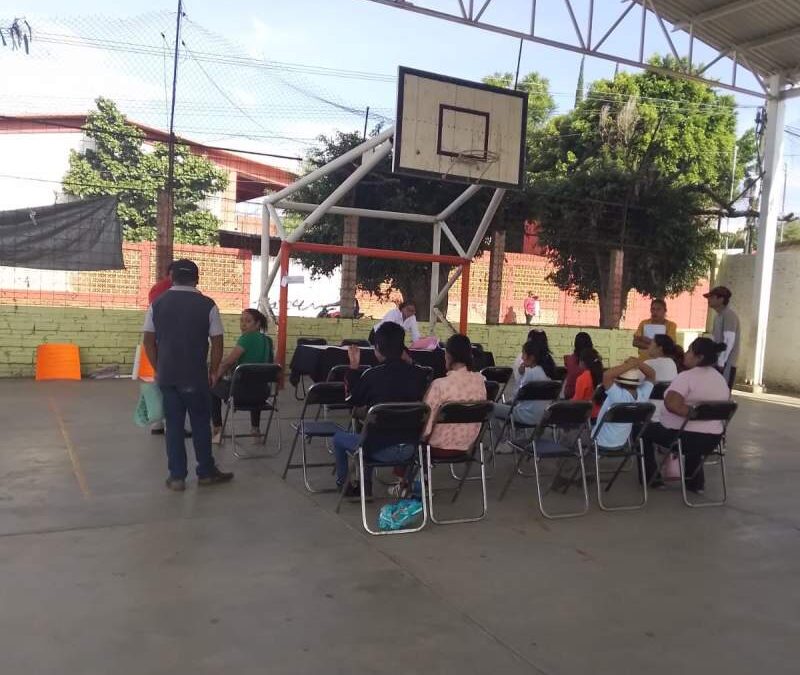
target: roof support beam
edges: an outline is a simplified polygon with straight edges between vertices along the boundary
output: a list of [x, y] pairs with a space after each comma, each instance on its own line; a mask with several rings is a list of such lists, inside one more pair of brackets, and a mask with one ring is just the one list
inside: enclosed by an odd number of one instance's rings
[[737, 0], [730, 2], [726, 2], [710, 9], [692, 16], [688, 21], [675, 23], [675, 29], [685, 29], [691, 24], [700, 24], [715, 20], [754, 6], [759, 4], [763, 4], [767, 0]]
[[735, 46], [739, 50], [746, 50], [766, 47], [777, 43], [796, 38], [800, 35], [800, 26], [793, 26], [793, 27], [777, 32], [765, 35]]

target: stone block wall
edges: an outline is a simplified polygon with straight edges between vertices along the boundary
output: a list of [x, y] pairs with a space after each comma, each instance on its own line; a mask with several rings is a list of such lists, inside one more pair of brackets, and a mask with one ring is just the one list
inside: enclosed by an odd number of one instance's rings
[[[6, 306], [0, 312], [0, 377], [31, 377], [34, 372], [36, 346], [48, 342], [73, 343], [79, 345], [83, 374], [88, 374], [99, 368], [116, 364], [124, 375], [131, 372], [136, 347], [140, 340], [144, 312], [133, 310], [76, 308], [68, 307]], [[322, 336], [335, 345], [345, 338], [354, 337], [365, 338], [373, 324], [373, 320], [322, 319], [289, 318], [287, 338], [287, 362], [291, 360], [297, 338], [303, 336]], [[527, 328], [523, 326], [490, 326], [470, 325], [469, 337], [493, 353], [498, 364], [510, 364], [518, 353], [527, 335]], [[631, 345], [632, 331], [588, 329], [596, 346], [607, 364], [616, 364], [635, 352]], [[547, 331], [551, 349], [559, 364], [562, 355], [571, 352], [575, 333], [583, 329], [579, 327], [548, 326]], [[239, 333], [238, 314], [223, 314], [227, 344], [232, 344]], [[440, 326], [436, 333], [444, 340], [448, 334], [447, 328]]]

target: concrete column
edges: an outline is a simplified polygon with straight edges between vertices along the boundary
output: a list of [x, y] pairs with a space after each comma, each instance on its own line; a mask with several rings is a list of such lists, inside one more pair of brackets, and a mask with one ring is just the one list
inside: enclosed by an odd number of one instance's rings
[[748, 378], [752, 383], [754, 392], [763, 392], [763, 377], [777, 231], [777, 223], [781, 194], [780, 169], [782, 162], [785, 119], [785, 100], [779, 97], [784, 83], [782, 75], [774, 75], [768, 81], [769, 97], [767, 103], [766, 129], [763, 141], [763, 163], [762, 194], [758, 230], [758, 242], [753, 300], [754, 304], [754, 325], [750, 326], [751, 341], [754, 351], [748, 367]]

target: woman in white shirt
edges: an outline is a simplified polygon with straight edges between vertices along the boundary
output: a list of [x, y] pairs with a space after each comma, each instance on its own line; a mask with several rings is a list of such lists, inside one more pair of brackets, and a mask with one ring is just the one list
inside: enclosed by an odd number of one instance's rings
[[675, 361], [676, 351], [676, 345], [672, 338], [664, 334], [660, 334], [654, 336], [647, 350], [647, 359], [643, 362], [655, 371], [655, 382], [671, 382], [678, 375], [677, 366]]
[[409, 301], [402, 301], [398, 307], [389, 311], [378, 324], [375, 325], [369, 336], [369, 341], [373, 342], [375, 332], [383, 324], [389, 322], [395, 323], [403, 327], [406, 332], [410, 337], [412, 343], [420, 338], [420, 334], [416, 318], [416, 309], [414, 303]]

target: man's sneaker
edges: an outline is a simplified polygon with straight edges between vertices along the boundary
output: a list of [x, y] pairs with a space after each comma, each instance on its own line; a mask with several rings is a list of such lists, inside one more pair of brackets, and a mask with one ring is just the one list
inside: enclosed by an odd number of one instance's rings
[[231, 472], [224, 472], [216, 468], [210, 475], [198, 478], [198, 484], [204, 486], [214, 485], [229, 482], [234, 478], [234, 474]]
[[166, 487], [170, 490], [180, 492], [185, 490], [185, 480], [179, 479], [167, 478], [166, 483]]

